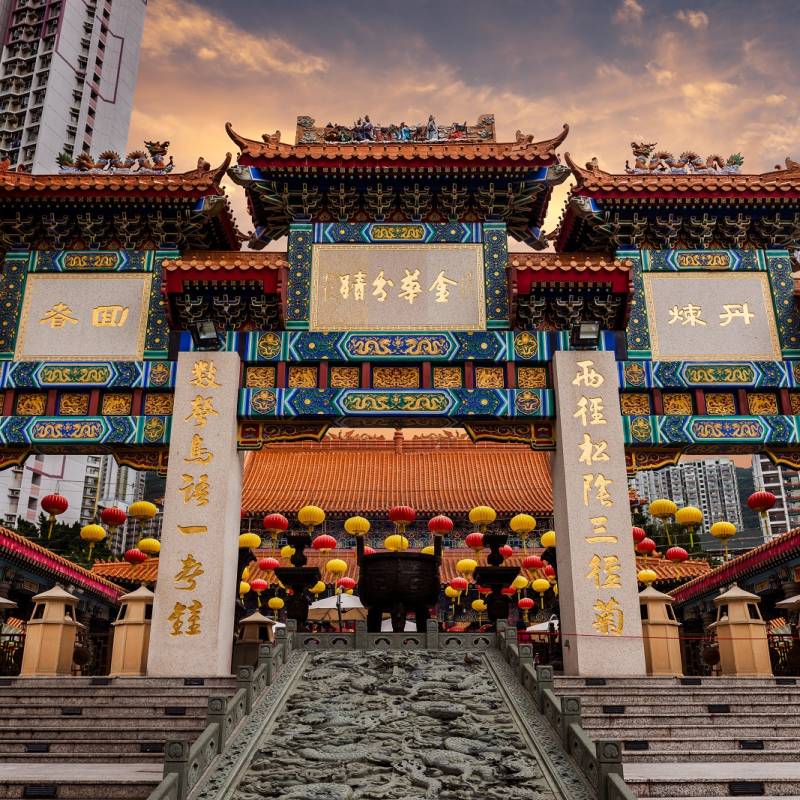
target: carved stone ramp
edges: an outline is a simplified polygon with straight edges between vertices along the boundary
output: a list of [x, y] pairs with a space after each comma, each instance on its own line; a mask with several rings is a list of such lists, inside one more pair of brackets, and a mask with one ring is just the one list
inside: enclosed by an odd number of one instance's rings
[[[250, 729], [222, 755], [229, 760], [222, 780], [216, 770], [195, 792], [192, 800], [422, 800], [593, 800], [593, 792], [563, 750], [559, 740], [499, 654], [387, 649], [360, 651], [321, 650], [305, 653], [302, 674], [286, 672], [282, 698], [268, 697], [261, 703], [273, 709], [260, 715], [259, 731]], [[259, 718], [258, 706], [251, 716]]]

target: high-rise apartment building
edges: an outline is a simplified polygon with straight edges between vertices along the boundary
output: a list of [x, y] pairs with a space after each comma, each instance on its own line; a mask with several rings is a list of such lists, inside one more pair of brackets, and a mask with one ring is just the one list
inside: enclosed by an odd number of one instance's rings
[[654, 471], [642, 471], [635, 474], [632, 483], [640, 497], [650, 501], [661, 498], [671, 499], [679, 506], [691, 505], [700, 508], [704, 516], [702, 529], [706, 536], [702, 538], [707, 542], [711, 524], [717, 521], [724, 520], [735, 524], [740, 531], [743, 524], [741, 501], [738, 489], [736, 469], [732, 461], [726, 458], [718, 458], [684, 462]]
[[138, 67], [139, 53], [147, 0], [0, 0], [0, 29], [3, 33], [2, 52], [0, 56], [0, 154], [10, 160], [12, 168], [17, 165], [35, 173], [49, 173], [57, 170], [56, 157], [63, 152], [75, 158], [82, 152], [98, 154], [106, 150], [119, 150], [126, 145]]
[[766, 455], [753, 456], [753, 476], [756, 490], [767, 490], [776, 496], [775, 506], [760, 520], [765, 539], [769, 539], [800, 526], [800, 472], [786, 467], [773, 464]]
[[41, 498], [56, 491], [67, 498], [70, 507], [59, 518], [60, 522], [71, 524], [75, 522], [87, 523], [93, 519], [98, 506], [116, 504], [124, 508], [143, 496], [145, 473], [117, 464], [113, 457], [108, 455], [73, 456], [36, 454], [29, 457], [23, 465], [0, 471], [0, 523], [14, 529], [19, 519], [35, 524], [41, 512]]

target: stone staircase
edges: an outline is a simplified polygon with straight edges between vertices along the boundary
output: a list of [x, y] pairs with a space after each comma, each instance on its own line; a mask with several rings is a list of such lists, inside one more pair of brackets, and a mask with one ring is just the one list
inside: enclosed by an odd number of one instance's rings
[[46, 797], [62, 800], [143, 800], [162, 778], [164, 742], [168, 739], [194, 740], [205, 728], [209, 695], [232, 695], [236, 689], [235, 678], [219, 678], [191, 679], [126, 678], [3, 678], [0, 685], [0, 799]]
[[555, 677], [554, 688], [558, 696], [578, 696], [581, 700], [582, 727], [593, 739], [608, 738], [622, 741], [625, 781], [639, 798], [736, 797], [765, 797], [800, 798], [800, 679], [692, 678], [610, 678], [606, 679]]

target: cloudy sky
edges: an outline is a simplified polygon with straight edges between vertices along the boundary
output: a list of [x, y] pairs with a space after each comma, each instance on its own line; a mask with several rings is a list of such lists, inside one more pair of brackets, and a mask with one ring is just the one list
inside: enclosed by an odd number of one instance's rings
[[[702, 154], [743, 152], [746, 171], [763, 171], [791, 155], [800, 160], [800, 47], [800, 3], [795, 0], [695, 0], [685, 5], [671, 0], [401, 0], [394, 2], [279, 0], [150, 0], [129, 144], [138, 147], [145, 138], [169, 139], [179, 170], [193, 168], [200, 154], [216, 165], [233, 146], [223, 130], [226, 120], [251, 139], [280, 129], [284, 141], [293, 141], [296, 115], [307, 114], [318, 120], [348, 123], [367, 112], [377, 122], [424, 120], [430, 112], [441, 120], [475, 120], [480, 113], [495, 113], [499, 139], [509, 140], [518, 129], [548, 139], [567, 121], [572, 131], [562, 147], [582, 162], [596, 155], [603, 169], [621, 171], [633, 139], [646, 139], [674, 152], [693, 148]], [[230, 190], [241, 228], [251, 230], [239, 189]], [[564, 193], [554, 199], [546, 228], [555, 227]]]

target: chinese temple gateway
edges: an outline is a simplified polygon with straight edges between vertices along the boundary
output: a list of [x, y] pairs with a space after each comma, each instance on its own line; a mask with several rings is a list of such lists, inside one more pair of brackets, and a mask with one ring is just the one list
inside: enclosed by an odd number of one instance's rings
[[[213, 731], [192, 748], [168, 742], [166, 780], [152, 800], [184, 799], [237, 726], [272, 724], [253, 707], [274, 680], [270, 693], [286, 692], [291, 681], [331, 708], [352, 704], [351, 728], [370, 718], [376, 676], [428, 668], [434, 700], [409, 697], [416, 717], [430, 722], [400, 731], [393, 741], [401, 758], [412, 741], [431, 754], [396, 797], [633, 797], [622, 779], [621, 746], [568, 693], [578, 686], [600, 716], [641, 715], [628, 722], [630, 748], [672, 747], [669, 719], [648, 744], [642, 708], [633, 704], [679, 684], [643, 684], [646, 675], [682, 675], [677, 628], [670, 598], [650, 584], [695, 579], [673, 593], [697, 618], [714, 616], [724, 675], [770, 675], [768, 656], [752, 646], [745, 666], [728, 641], [767, 642], [756, 596], [733, 585], [737, 576], [761, 576], [766, 562], [795, 565], [794, 535], [758, 556], [710, 570], [688, 561], [683, 571], [652, 570], [631, 545], [631, 504], [626, 480], [633, 471], [674, 464], [684, 454], [763, 453], [776, 463], [800, 467], [800, 313], [796, 301], [793, 253], [800, 248], [800, 163], [759, 174], [744, 173], [742, 156], [678, 155], [637, 142], [623, 172], [608, 172], [563, 151], [569, 127], [539, 141], [518, 131], [513, 141], [499, 143], [492, 114], [473, 123], [379, 125], [365, 117], [350, 127], [299, 117], [294, 144], [277, 133], [250, 140], [227, 124], [237, 155], [178, 174], [166, 159], [167, 143], [147, 142], [145, 151], [65, 159], [54, 175], [31, 175], [0, 164], [0, 468], [20, 465], [32, 453], [112, 453], [119, 463], [166, 475], [159, 558], [125, 572], [127, 565], [96, 564], [97, 587], [145, 586], [122, 596], [127, 647], [140, 649], [136, 667], [116, 674], [146, 674], [166, 694], [185, 682], [227, 687], [242, 567], [259, 557], [252, 573], [273, 612], [285, 607], [290, 624], [261, 652], [258, 669], [242, 666], [234, 700], [207, 698]], [[255, 759], [238, 795], [339, 800], [394, 796], [365, 793], [352, 783], [324, 794], [321, 767], [304, 765], [319, 746], [329, 762], [345, 762], [356, 746], [336, 732], [337, 747], [314, 739], [318, 706], [296, 707], [286, 746], [274, 735], [258, 753], [243, 743], [238, 757]], [[521, 568], [542, 603], [556, 576], [564, 678], [554, 684], [551, 666], [534, 669], [530, 647], [503, 627]], [[509, 682], [514, 675], [556, 730], [506, 742], [502, 719], [466, 715], [435, 692], [456, 680], [466, 708], [488, 702], [487, 686], [498, 686], [504, 704], [517, 707]], [[368, 611], [367, 626], [322, 635], [307, 629], [309, 590], [349, 570]], [[485, 740], [471, 740], [484, 725], [495, 732], [498, 753], [560, 740], [594, 787], [549, 773], [547, 745], [537, 745], [542, 773], [528, 775], [510, 756], [503, 787], [526, 779], [539, 793], [498, 794], [491, 777], [500, 769]], [[474, 609], [493, 629], [470, 635], [442, 633], [428, 615], [444, 584], [481, 587]], [[27, 637], [47, 624], [76, 625], [71, 596], [58, 589], [37, 595]], [[694, 795], [765, 796], [773, 785], [739, 776], [693, 787]], [[345, 688], [310, 650], [367, 650], [366, 662], [341, 652], [353, 678]], [[254, 231], [243, 236], [234, 220], [222, 179], [245, 193]], [[542, 229], [554, 186], [573, 181], [557, 227]], [[266, 793], [258, 777], [278, 763], [296, 789]], [[357, 545], [345, 555], [321, 527], [326, 511]], [[672, 796], [665, 776], [659, 795], [645, 772], [631, 778], [640, 796]], [[445, 761], [427, 726], [454, 721]], [[532, 556], [547, 548], [552, 565], [510, 554], [507, 528]], [[365, 545], [371, 518], [374, 533], [388, 534], [383, 551]], [[370, 442], [366, 428], [395, 428], [395, 438]], [[472, 568], [465, 533], [482, 535]], [[476, 661], [470, 651], [499, 646], [497, 658]], [[433, 517], [422, 542], [413, 517]], [[412, 611], [418, 630], [402, 634], [406, 610]], [[709, 730], [682, 733], [701, 748]], [[420, 654], [373, 654], [371, 649], [426, 650]], [[390, 617], [394, 632], [380, 634], [382, 614]], [[800, 785], [793, 772], [777, 795]], [[139, 612], [148, 634], [134, 633]], [[535, 539], [550, 523], [557, 534]]]

